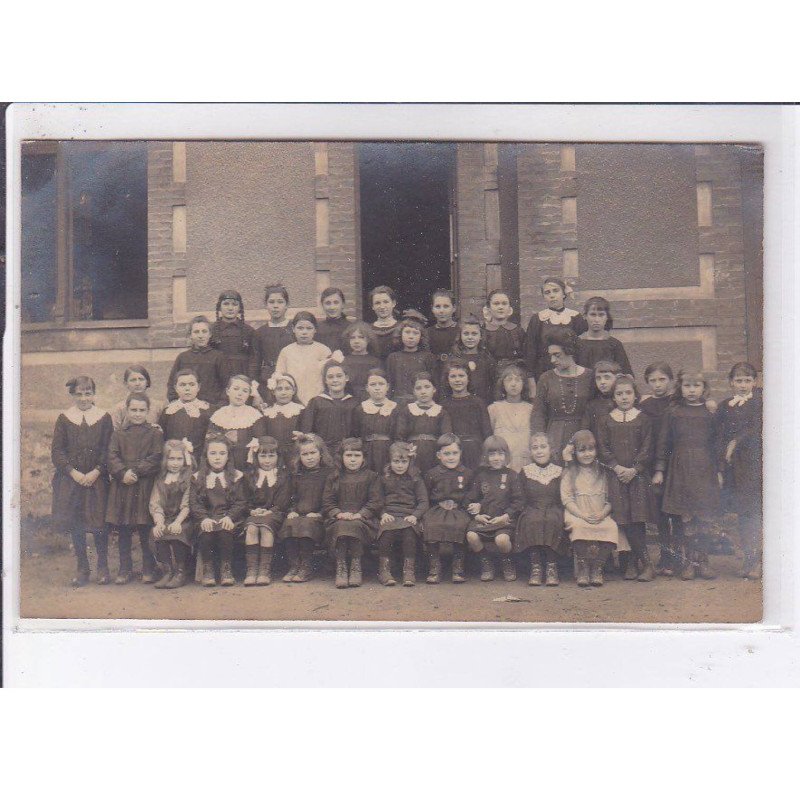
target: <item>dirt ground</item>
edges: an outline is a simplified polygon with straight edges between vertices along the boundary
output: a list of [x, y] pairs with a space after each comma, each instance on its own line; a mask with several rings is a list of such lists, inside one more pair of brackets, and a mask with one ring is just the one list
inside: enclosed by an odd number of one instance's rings
[[[317, 558], [322, 573], [306, 584], [285, 584], [279, 579], [267, 587], [204, 588], [194, 583], [178, 590], [162, 591], [140, 584], [70, 587], [75, 561], [63, 538], [42, 530], [23, 533], [21, 615], [26, 618], [157, 619], [188, 620], [425, 621], [638, 623], [713, 623], [758, 622], [762, 616], [762, 583], [738, 578], [739, 555], [716, 555], [710, 560], [719, 577], [713, 581], [660, 578], [651, 583], [625, 581], [617, 574], [608, 575], [603, 588], [579, 589], [566, 565], [560, 587], [528, 587], [526, 569], [521, 570], [517, 582], [496, 581], [483, 583], [477, 577], [473, 563], [467, 584], [426, 585], [418, 563], [418, 582], [415, 588], [384, 587], [376, 582], [374, 560], [367, 561], [364, 586], [342, 590], [334, 587], [330, 566]], [[281, 577], [287, 565], [277, 558], [274, 573]], [[117, 549], [112, 542], [110, 557], [113, 576]], [[498, 600], [510, 596], [520, 602]], [[449, 577], [449, 563], [445, 562], [445, 575]]]

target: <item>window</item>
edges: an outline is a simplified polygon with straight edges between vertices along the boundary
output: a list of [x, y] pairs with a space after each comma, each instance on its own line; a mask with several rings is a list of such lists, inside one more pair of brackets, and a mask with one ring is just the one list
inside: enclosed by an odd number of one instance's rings
[[22, 161], [22, 318], [24, 323], [71, 323], [108, 320], [147, 319], [147, 148], [145, 143], [111, 142], [31, 142], [23, 144]]

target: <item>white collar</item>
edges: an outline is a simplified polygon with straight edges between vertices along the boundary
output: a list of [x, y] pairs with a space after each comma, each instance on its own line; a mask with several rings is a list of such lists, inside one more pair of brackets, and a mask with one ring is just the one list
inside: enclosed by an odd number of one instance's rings
[[502, 328], [506, 330], [513, 330], [518, 327], [516, 323], [510, 322], [508, 319], [500, 323], [494, 320], [490, 320], [485, 323], [485, 329], [489, 331], [496, 331]]
[[398, 324], [398, 320], [392, 317], [388, 320], [384, 321], [377, 319], [372, 323], [373, 327], [381, 329], [385, 329], [390, 328]]
[[89, 426], [96, 424], [106, 413], [93, 405], [85, 412], [79, 410], [76, 406], [72, 406], [62, 413], [71, 422], [77, 425], [81, 425], [84, 421]]
[[431, 407], [424, 409], [419, 406], [416, 401], [408, 405], [407, 408], [410, 414], [414, 416], [420, 416], [437, 417], [442, 410], [442, 406], [438, 404], [434, 403]]
[[[227, 488], [227, 482], [224, 470], [221, 472], [216, 472], [210, 471], [206, 477], [206, 489], [212, 489], [219, 483], [223, 488]], [[243, 474], [239, 471], [234, 469], [234, 481], [240, 479]]]
[[543, 485], [550, 483], [553, 479], [561, 476], [562, 472], [562, 467], [551, 462], [544, 467], [535, 463], [531, 463], [523, 467], [523, 472], [526, 477]]
[[753, 393], [751, 392], [746, 395], [742, 396], [735, 396], [730, 399], [728, 405], [731, 407], [735, 407], [744, 405], [747, 402], [753, 397]]
[[275, 485], [277, 478], [277, 468], [266, 470], [259, 468], [256, 484], [256, 488], [261, 488], [266, 478], [267, 486], [271, 488]]
[[169, 485], [178, 482], [180, 478], [180, 473], [175, 473], [168, 472], [165, 476], [163, 481], [165, 485]]
[[611, 418], [617, 422], [627, 422], [635, 420], [641, 412], [638, 408], [634, 407], [625, 412], [624, 412], [618, 408], [614, 408], [609, 414]]
[[302, 404], [291, 401], [289, 403], [281, 405], [277, 404], [268, 407], [263, 413], [264, 416], [270, 419], [275, 419], [279, 416], [289, 418], [297, 415], [303, 411], [304, 407]]
[[318, 396], [335, 402], [337, 401], [340, 402], [347, 399], [353, 396], [347, 392], [342, 398], [334, 398], [326, 392], [323, 392]]
[[570, 323], [573, 318], [579, 315], [578, 311], [566, 307], [560, 311], [556, 311], [548, 308], [538, 312], [538, 317], [541, 322], [549, 322], [558, 325], [566, 325]]
[[263, 416], [260, 411], [251, 406], [246, 405], [238, 407], [228, 405], [219, 409], [212, 415], [211, 420], [213, 423], [228, 430], [237, 429], [244, 429], [250, 427], [259, 419]]
[[196, 398], [188, 403], [178, 399], [170, 403], [164, 410], [167, 415], [175, 415], [179, 410], [184, 410], [190, 418], [199, 418], [201, 410], [207, 410], [211, 407], [208, 402]]
[[385, 400], [383, 405], [377, 406], [372, 399], [367, 399], [360, 404], [363, 412], [370, 415], [379, 414], [382, 416], [390, 416], [393, 410], [397, 407], [397, 403], [388, 399]]

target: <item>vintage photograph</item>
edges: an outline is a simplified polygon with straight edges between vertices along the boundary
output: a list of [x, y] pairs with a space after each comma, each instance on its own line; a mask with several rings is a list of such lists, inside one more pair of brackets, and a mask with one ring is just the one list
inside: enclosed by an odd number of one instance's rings
[[762, 501], [763, 149], [759, 144], [458, 141], [31, 140], [21, 143], [21, 224], [20, 616], [28, 619], [555, 623], [750, 623], [762, 620]]

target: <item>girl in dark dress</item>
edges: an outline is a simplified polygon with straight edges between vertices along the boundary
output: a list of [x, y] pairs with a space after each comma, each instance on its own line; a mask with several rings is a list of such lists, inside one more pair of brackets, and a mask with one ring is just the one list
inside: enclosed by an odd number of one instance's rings
[[487, 302], [489, 317], [485, 325], [486, 347], [500, 367], [508, 363], [520, 361], [524, 354], [524, 330], [518, 325], [510, 321], [513, 311], [509, 296], [505, 291], [495, 290], [488, 295]]
[[248, 447], [253, 440], [264, 434], [265, 420], [259, 409], [247, 404], [251, 391], [251, 382], [246, 375], [233, 375], [229, 380], [225, 392], [229, 403], [219, 409], [210, 417], [207, 436], [225, 436], [231, 446], [231, 457], [235, 466], [240, 472], [244, 472], [247, 466]]
[[199, 398], [213, 405], [220, 403], [225, 399], [223, 393], [226, 385], [227, 375], [224, 357], [220, 351], [210, 346], [211, 324], [205, 316], [196, 316], [189, 322], [189, 336], [191, 347], [177, 356], [168, 379], [168, 398], [170, 402], [178, 398], [175, 388], [177, 373], [184, 369], [191, 369], [197, 376], [200, 385], [198, 393]]
[[119, 573], [114, 583], [125, 584], [131, 581], [133, 569], [132, 558], [132, 538], [134, 531], [138, 533], [142, 554], [142, 583], [154, 583], [155, 561], [149, 545], [149, 530], [152, 524], [149, 508], [152, 487], [161, 465], [163, 450], [163, 437], [160, 427], [145, 422], [150, 402], [146, 393], [131, 394], [127, 399], [126, 422], [120, 430], [113, 432], [109, 446], [107, 464], [112, 479], [110, 488], [106, 513], [106, 524], [118, 532], [119, 552]]
[[396, 437], [396, 431], [399, 408], [397, 404], [387, 398], [389, 384], [384, 371], [380, 369], [372, 369], [368, 377], [367, 384], [368, 399], [357, 405], [354, 413], [352, 430], [353, 436], [362, 440], [366, 457], [367, 467], [380, 475], [388, 462], [390, 444]]
[[384, 507], [377, 533], [379, 556], [379, 581], [386, 586], [394, 586], [396, 582], [392, 576], [391, 563], [392, 544], [401, 543], [403, 555], [403, 587], [415, 586], [416, 554], [416, 545], [422, 517], [429, 507], [428, 495], [424, 480], [413, 463], [415, 448], [404, 442], [394, 442], [389, 448], [389, 463], [384, 467], [381, 477], [381, 486], [384, 497]]
[[293, 453], [295, 436], [300, 430], [300, 418], [304, 408], [297, 395], [297, 385], [292, 375], [276, 374], [268, 379], [267, 384], [270, 394], [274, 401], [271, 405], [263, 404], [261, 408], [264, 418], [263, 434], [269, 436], [277, 440], [284, 463], [288, 465]]
[[440, 464], [426, 472], [425, 480], [429, 495], [430, 507], [422, 517], [423, 536], [427, 549], [429, 571], [426, 581], [432, 584], [439, 583], [441, 571], [440, 545], [444, 542], [453, 545], [452, 579], [453, 583], [462, 583], [466, 580], [464, 563], [465, 559], [465, 540], [470, 518], [465, 509], [466, 499], [472, 482], [473, 472], [461, 464], [461, 447], [458, 437], [450, 432], [439, 437], [436, 443], [436, 456]]
[[324, 536], [322, 509], [324, 488], [327, 479], [334, 469], [331, 457], [322, 439], [315, 434], [301, 434], [297, 440], [291, 465], [292, 496], [285, 523], [278, 536], [285, 541], [290, 568], [283, 578], [283, 582], [304, 582], [312, 578], [312, 558], [314, 546], [322, 543]]
[[424, 476], [436, 463], [437, 440], [444, 434], [452, 432], [452, 425], [449, 415], [442, 406], [434, 402], [435, 388], [430, 373], [420, 373], [415, 378], [414, 389], [415, 401], [402, 408], [399, 413], [397, 425], [397, 438], [412, 444], [416, 447], [416, 464]]
[[265, 304], [270, 315], [270, 319], [256, 331], [254, 361], [256, 386], [254, 393], [254, 404], [258, 406], [272, 401], [267, 385], [267, 381], [275, 371], [278, 358], [281, 350], [295, 341], [287, 311], [289, 300], [289, 294], [285, 287], [279, 284], [266, 286], [265, 293]]
[[291, 490], [289, 476], [281, 456], [277, 440], [270, 436], [261, 436], [250, 450], [249, 458], [255, 453], [245, 477], [250, 515], [244, 522], [246, 566], [245, 586], [270, 585], [275, 536], [283, 523], [291, 498]]
[[228, 289], [220, 293], [216, 307], [216, 321], [212, 327], [210, 344], [224, 355], [225, 373], [225, 383], [232, 375], [241, 374], [247, 375], [251, 380], [257, 379], [256, 348], [256, 332], [245, 320], [244, 304], [241, 295], [237, 290]]
[[464, 360], [467, 364], [470, 372], [470, 381], [473, 393], [484, 401], [489, 406], [495, 399], [496, 370], [497, 366], [495, 360], [486, 348], [485, 339], [485, 332], [481, 325], [480, 320], [474, 315], [469, 315], [461, 321], [459, 328], [459, 337], [452, 350], [453, 355]]
[[[336, 588], [359, 587], [362, 582], [361, 559], [364, 547], [376, 531], [383, 507], [383, 497], [379, 476], [366, 466], [364, 450], [360, 439], [347, 438], [340, 445], [337, 468], [326, 480], [323, 497], [323, 511], [329, 545], [336, 557]], [[347, 559], [349, 555], [349, 570]]]
[[63, 527], [70, 536], [77, 561], [77, 571], [72, 583], [75, 587], [85, 585], [91, 577], [87, 551], [86, 532], [92, 532], [97, 554], [97, 583], [103, 585], [109, 582], [107, 554], [108, 550], [108, 534], [105, 528], [105, 518], [108, 489], [107, 454], [113, 428], [111, 416], [94, 405], [96, 389], [94, 380], [87, 376], [77, 376], [66, 383], [72, 399], [72, 406], [58, 416], [55, 425], [51, 449], [52, 462], [55, 468], [52, 485], [52, 516], [54, 525]]
[[427, 330], [430, 351], [438, 363], [434, 378], [438, 386], [444, 386], [442, 371], [447, 360], [458, 340], [460, 329], [455, 317], [456, 305], [454, 292], [448, 289], [438, 289], [433, 292], [431, 300], [431, 310], [435, 321]]
[[475, 470], [481, 462], [484, 441], [492, 434], [492, 426], [485, 402], [470, 392], [470, 372], [467, 363], [452, 356], [445, 364], [443, 375], [446, 387], [442, 405], [450, 418], [454, 433], [459, 437], [462, 447], [462, 459], [465, 467]]
[[608, 301], [601, 297], [593, 297], [586, 301], [584, 308], [584, 316], [588, 325], [588, 330], [579, 336], [576, 362], [580, 365], [592, 370], [596, 363], [601, 360], [613, 361], [619, 364], [625, 374], [633, 374], [629, 360], [623, 345], [620, 341], [609, 334], [613, 326], [613, 320]]
[[594, 367], [594, 379], [595, 395], [587, 402], [581, 427], [592, 432], [597, 438], [597, 424], [599, 419], [612, 411], [615, 407], [613, 392], [616, 377], [622, 374], [622, 370], [616, 362], [601, 360]]
[[487, 544], [493, 544], [501, 555], [501, 564], [504, 580], [516, 581], [516, 571], [511, 555], [515, 523], [522, 509], [523, 501], [518, 473], [509, 468], [510, 452], [508, 445], [502, 437], [489, 436], [483, 446], [481, 466], [476, 471], [466, 499], [468, 512], [473, 518], [468, 526], [466, 540], [471, 551], [480, 554], [482, 568], [481, 581], [492, 581], [495, 576], [494, 564], [491, 554], [487, 552]]
[[652, 483], [657, 486], [666, 480], [661, 510], [667, 513], [681, 516], [684, 526], [684, 550], [681, 561], [681, 577], [687, 581], [698, 576], [709, 579], [716, 577], [709, 565], [709, 539], [708, 524], [720, 511], [720, 489], [717, 476], [715, 419], [705, 402], [709, 389], [708, 381], [702, 373], [690, 370], [681, 370], [678, 374], [674, 402], [665, 412], [657, 444], [655, 470]]
[[199, 530], [199, 553], [202, 570], [202, 586], [213, 587], [217, 585], [214, 563], [214, 549], [218, 552], [220, 564], [220, 584], [225, 587], [236, 585], [231, 568], [235, 531], [247, 515], [248, 501], [243, 473], [235, 468], [230, 441], [223, 435], [212, 435], [206, 440], [201, 467], [192, 478], [189, 501], [191, 518]]
[[548, 277], [542, 282], [541, 293], [548, 307], [531, 316], [526, 332], [524, 354], [528, 371], [537, 381], [551, 366], [547, 351], [547, 337], [559, 328], [568, 327], [578, 336], [587, 330], [587, 323], [579, 311], [564, 306], [569, 291], [566, 282], [560, 278]]
[[717, 410], [717, 463], [725, 494], [726, 506], [737, 515], [744, 557], [741, 574], [742, 578], [759, 579], [761, 575], [762, 457], [762, 393], [754, 388], [757, 377], [756, 368], [746, 362], [739, 362], [730, 369], [729, 380], [735, 395], [721, 403]]
[[152, 544], [154, 553], [163, 575], [154, 585], [156, 589], [172, 589], [184, 586], [187, 581], [187, 573], [193, 538], [194, 526], [189, 519], [189, 490], [194, 467], [191, 444], [187, 441], [171, 439], [165, 442], [160, 473], [153, 486], [148, 507], [153, 521]]
[[530, 552], [530, 571], [529, 586], [541, 586], [543, 578], [543, 560], [545, 564], [545, 586], [559, 586], [559, 577], [557, 565], [557, 555], [564, 531], [564, 516], [560, 492], [562, 468], [551, 461], [551, 448], [546, 434], [540, 432], [532, 435], [530, 442], [532, 463], [524, 467], [520, 475], [521, 489], [524, 500], [524, 507], [518, 522], [515, 540], [515, 552]]
[[193, 370], [185, 369], [178, 372], [175, 379], [175, 388], [178, 398], [167, 405], [160, 415], [158, 423], [162, 430], [165, 440], [188, 440], [191, 444], [194, 452], [201, 453], [212, 411], [210, 404], [198, 398], [199, 384], [197, 376]]
[[625, 578], [629, 580], [652, 581], [655, 575], [646, 544], [646, 523], [656, 521], [656, 506], [650, 482], [650, 472], [654, 451], [651, 419], [635, 407], [638, 397], [638, 391], [632, 376], [622, 375], [616, 378], [614, 390], [615, 409], [598, 420], [598, 439], [599, 459], [616, 474], [616, 479], [609, 480], [608, 491], [614, 519], [628, 539], [633, 557], [629, 558]]
[[342, 351], [345, 355], [343, 365], [350, 381], [351, 393], [360, 402], [367, 399], [366, 385], [369, 372], [373, 369], [382, 368], [382, 360], [375, 355], [376, 338], [369, 324], [359, 321], [348, 326], [342, 335], [343, 343]]
[[329, 359], [323, 366], [322, 371], [323, 382], [327, 390], [312, 399], [300, 416], [300, 430], [308, 433], [313, 432], [321, 436], [330, 452], [337, 452], [342, 440], [351, 436], [353, 428], [353, 418], [358, 402], [349, 391], [348, 376], [340, 362]]
[[352, 322], [344, 313], [345, 298], [342, 290], [336, 287], [328, 287], [321, 292], [320, 303], [326, 316], [318, 324], [316, 336], [317, 341], [327, 346], [332, 352], [343, 351], [343, 334]]
[[[145, 393], [151, 388], [151, 378], [147, 368], [139, 364], [133, 364], [126, 368], [123, 375], [123, 380], [126, 391], [125, 398], [115, 405], [109, 412], [115, 430], [121, 428], [125, 420], [125, 403], [128, 395], [134, 393]], [[151, 407], [148, 413], [147, 422], [152, 423], [157, 423], [163, 406], [151, 397]]]
[[375, 354], [382, 362], [381, 366], [385, 367], [386, 359], [395, 346], [394, 333], [399, 323], [394, 314], [397, 303], [397, 297], [395, 291], [391, 287], [383, 285], [373, 288], [368, 295], [368, 301], [377, 318], [371, 325], [376, 340]]
[[414, 318], [404, 318], [397, 326], [395, 332], [395, 349], [386, 357], [386, 374], [393, 393], [393, 399], [402, 406], [414, 400], [413, 387], [415, 376], [421, 372], [428, 372], [434, 377], [438, 370], [438, 363], [435, 357], [429, 350], [427, 331], [423, 323]]

